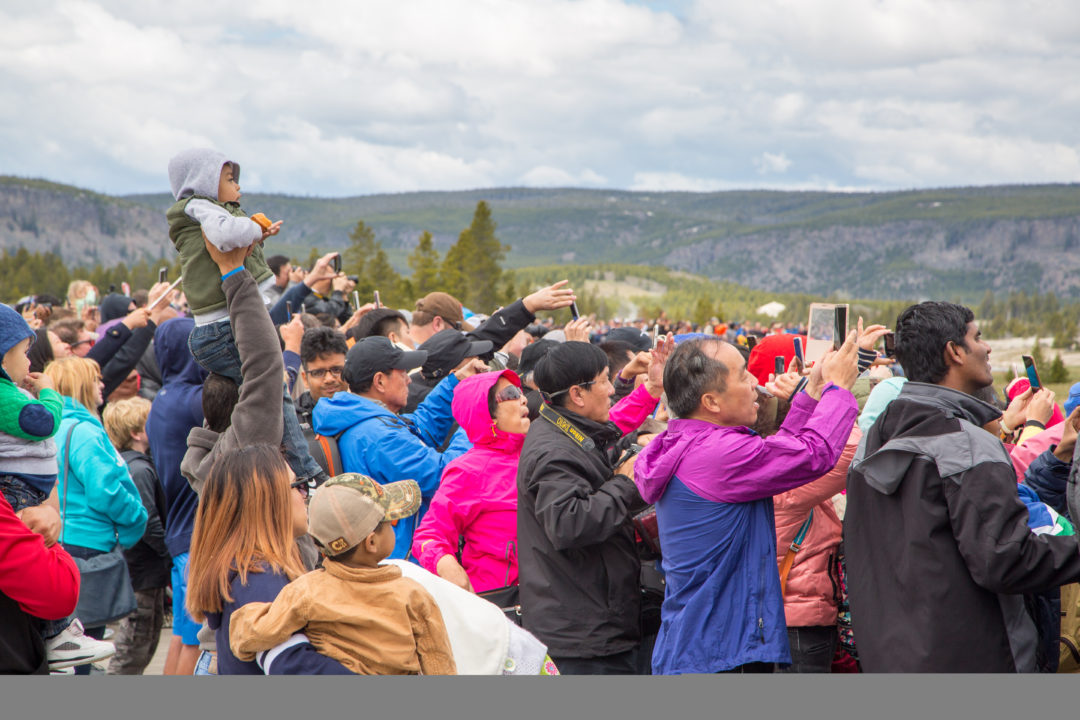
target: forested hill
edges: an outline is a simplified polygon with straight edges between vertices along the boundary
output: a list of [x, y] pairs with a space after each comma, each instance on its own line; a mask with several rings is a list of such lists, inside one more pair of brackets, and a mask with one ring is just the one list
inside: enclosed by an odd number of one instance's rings
[[[988, 289], [1051, 292], [1080, 298], [1080, 185], [985, 187], [879, 193], [740, 191], [712, 193], [663, 193], [568, 189], [507, 188], [458, 192], [428, 192], [332, 199], [246, 193], [241, 204], [250, 213], [260, 211], [285, 223], [276, 249], [303, 260], [312, 246], [325, 250], [345, 247], [350, 229], [360, 220], [371, 226], [395, 265], [404, 270], [404, 260], [424, 229], [433, 233], [436, 248], [444, 253], [468, 224], [479, 199], [490, 203], [499, 239], [512, 247], [505, 263], [510, 267], [558, 264], [626, 263], [660, 265], [767, 290], [873, 298], [959, 298], [977, 302]], [[33, 250], [58, 252], [70, 266], [173, 257], [162, 212], [172, 201], [168, 194], [111, 197], [48, 182], [0, 176], [0, 249], [23, 246]]]

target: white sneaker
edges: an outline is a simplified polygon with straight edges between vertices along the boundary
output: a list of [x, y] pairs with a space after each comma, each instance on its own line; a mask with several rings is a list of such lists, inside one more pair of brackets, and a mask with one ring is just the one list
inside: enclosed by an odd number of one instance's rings
[[115, 631], [111, 628], [106, 628], [103, 634], [102, 641], [110, 641], [115, 634]]
[[67, 628], [55, 637], [46, 640], [46, 648], [50, 670], [57, 670], [95, 662], [113, 656], [116, 651], [113, 643], [95, 639], [85, 635], [81, 622], [76, 617]]

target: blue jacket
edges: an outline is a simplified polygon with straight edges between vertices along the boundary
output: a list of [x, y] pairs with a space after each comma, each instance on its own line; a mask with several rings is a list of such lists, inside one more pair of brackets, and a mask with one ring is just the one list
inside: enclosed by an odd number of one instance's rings
[[[108, 552], [119, 542], [124, 549], [134, 546], [143, 536], [148, 516], [138, 491], [130, 476], [127, 465], [113, 447], [99, 419], [73, 398], [64, 397], [63, 415], [57, 435], [59, 471], [58, 495], [63, 513], [64, 526], [62, 543]], [[68, 454], [68, 430], [74, 426]], [[64, 481], [65, 468], [70, 463], [66, 487]]]
[[187, 449], [187, 439], [190, 429], [203, 425], [202, 400], [202, 384], [207, 374], [197, 365], [188, 348], [188, 339], [195, 322], [187, 318], [175, 318], [162, 324], [155, 333], [154, 352], [161, 371], [162, 387], [153, 402], [147, 422], [147, 433], [153, 461], [166, 496], [167, 513], [165, 543], [171, 555], [175, 557], [189, 551], [198, 499], [179, 467]]
[[381, 484], [412, 478], [418, 483], [422, 496], [421, 508], [414, 516], [400, 520], [395, 527], [396, 543], [390, 558], [406, 558], [411, 549], [414, 530], [424, 515], [439, 485], [444, 468], [453, 460], [471, 448], [464, 432], [456, 432], [444, 453], [437, 452], [454, 422], [451, 410], [453, 391], [459, 380], [452, 373], [439, 383], [412, 414], [398, 415], [372, 400], [344, 391], [338, 392], [331, 398], [321, 398], [313, 410], [313, 429], [323, 436], [334, 436], [342, 432], [338, 444], [343, 470], [367, 475]]
[[1047, 449], [1033, 460], [1025, 472], [1023, 484], [1034, 490], [1038, 495], [1040, 500], [1068, 519], [1073, 520], [1069, 514], [1066, 492], [1071, 465], [1060, 460], [1053, 453], [1056, 445]]

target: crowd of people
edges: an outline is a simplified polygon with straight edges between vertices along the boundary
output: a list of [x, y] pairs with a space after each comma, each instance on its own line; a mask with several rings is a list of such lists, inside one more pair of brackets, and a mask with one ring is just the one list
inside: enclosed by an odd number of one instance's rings
[[[1015, 379], [1001, 398], [993, 386], [989, 349], [969, 308], [927, 301], [903, 310], [893, 328], [859, 323], [813, 363], [800, 354], [805, 328], [712, 321], [702, 327], [666, 318], [617, 322], [569, 316], [575, 291], [560, 281], [482, 316], [444, 292], [428, 293], [407, 310], [350, 302], [351, 283], [328, 253], [305, 272], [282, 256], [264, 257], [261, 243], [282, 227], [239, 209], [239, 166], [218, 152], [194, 149], [174, 157], [168, 172], [176, 201], [166, 216], [183, 271], [183, 285], [107, 292], [76, 280], [64, 299], [37, 295], [0, 308], [0, 673], [142, 674], [171, 616], [164, 674], [650, 674], [792, 672], [1056, 672], [1080, 666], [1075, 644], [1080, 556], [1073, 522], [1079, 504], [1073, 459], [1080, 419], [1080, 382], [1060, 408], [1052, 392]], [[884, 356], [882, 339], [895, 336], [895, 353]]]

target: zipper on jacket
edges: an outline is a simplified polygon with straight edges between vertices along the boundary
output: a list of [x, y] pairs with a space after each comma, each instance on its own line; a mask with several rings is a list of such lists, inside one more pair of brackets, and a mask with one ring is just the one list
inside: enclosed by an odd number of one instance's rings
[[507, 587], [511, 584], [509, 580], [511, 572], [511, 554], [513, 551], [516, 555], [516, 545], [515, 541], [507, 541], [506, 544], [504, 554], [504, 560], [506, 564], [506, 570], [504, 582], [504, 587]]
[[[758, 615], [757, 623], [759, 632], [759, 640], [763, 645], [765, 642], [765, 638], [763, 616], [763, 609], [765, 592], [763, 587], [761, 587], [759, 596]], [[763, 583], [768, 571], [768, 566], [767, 562], [769, 558], [765, 557], [763, 559], [761, 573], [759, 577], [759, 583]], [[775, 555], [775, 549], [772, 554]]]

